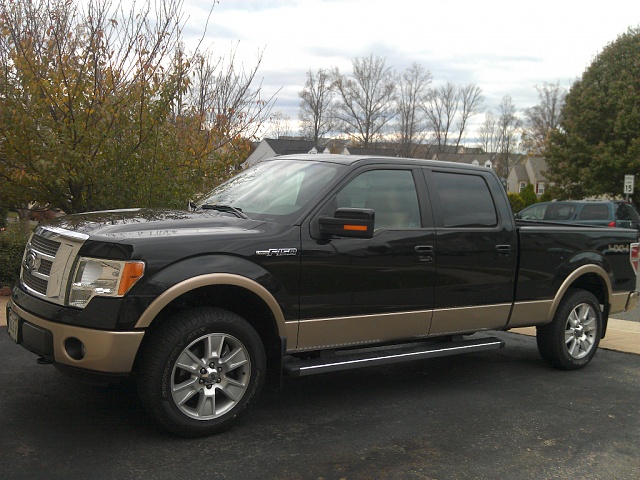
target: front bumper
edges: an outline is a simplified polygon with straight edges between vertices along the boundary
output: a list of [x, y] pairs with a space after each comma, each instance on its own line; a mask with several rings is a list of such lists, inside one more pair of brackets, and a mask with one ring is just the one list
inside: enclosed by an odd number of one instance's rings
[[75, 368], [109, 374], [127, 374], [131, 372], [136, 355], [144, 335], [144, 331], [119, 332], [99, 330], [51, 322], [30, 313], [19, 307], [12, 299], [7, 305], [7, 321], [11, 314], [18, 323], [17, 341], [25, 348], [55, 363]]

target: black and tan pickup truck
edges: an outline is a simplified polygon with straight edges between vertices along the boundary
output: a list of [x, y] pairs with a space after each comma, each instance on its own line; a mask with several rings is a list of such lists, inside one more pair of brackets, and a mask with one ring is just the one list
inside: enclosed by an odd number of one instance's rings
[[637, 302], [636, 277], [639, 250], [637, 230], [516, 222], [500, 180], [491, 169], [436, 161], [329, 155], [304, 155], [273, 158], [249, 169], [213, 190], [187, 211], [138, 209], [98, 212], [69, 216], [38, 226], [26, 247], [20, 280], [7, 307], [8, 332], [16, 342], [69, 374], [101, 381], [133, 377], [146, 410], [167, 429], [183, 436], [205, 435], [225, 430], [256, 396], [265, 383], [278, 385], [283, 375], [299, 376], [504, 347], [503, 340], [479, 332], [537, 325], [537, 346], [545, 362], [560, 369], [578, 369], [590, 362], [606, 332], [609, 314], [634, 308]]

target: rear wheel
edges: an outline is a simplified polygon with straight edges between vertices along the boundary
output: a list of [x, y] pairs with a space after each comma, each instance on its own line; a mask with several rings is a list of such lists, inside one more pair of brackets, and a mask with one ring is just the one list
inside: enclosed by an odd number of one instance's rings
[[537, 327], [537, 344], [539, 352], [545, 361], [554, 367], [565, 370], [574, 370], [584, 367], [591, 361], [597, 350], [602, 332], [602, 314], [599, 302], [595, 296], [589, 292], [582, 290], [570, 290], [561, 301], [553, 320], [550, 324]]
[[253, 327], [240, 317], [230, 312], [215, 308], [201, 308], [181, 313], [152, 333], [141, 354], [136, 371], [140, 398], [151, 415], [170, 431], [179, 435], [190, 437], [202, 436], [220, 432], [227, 429], [258, 393], [264, 381], [266, 360], [263, 344]]

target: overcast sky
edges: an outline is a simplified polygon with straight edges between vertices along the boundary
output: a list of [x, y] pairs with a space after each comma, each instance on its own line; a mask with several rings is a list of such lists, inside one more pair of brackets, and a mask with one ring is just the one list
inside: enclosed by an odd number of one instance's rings
[[[372, 55], [386, 58], [386, 64], [400, 73], [414, 61], [431, 71], [434, 84], [448, 82], [461, 84], [474, 83], [482, 88], [485, 98], [485, 109], [496, 112], [503, 95], [510, 95], [518, 111], [537, 104], [536, 84], [559, 82], [568, 87], [579, 77], [602, 49], [629, 28], [640, 26], [640, 0], [553, 0], [506, 1], [490, 0], [270, 0], [220, 0], [213, 9], [203, 46], [210, 48], [218, 55], [226, 54], [237, 44], [237, 59], [249, 67], [255, 65], [259, 50], [265, 53], [257, 76], [263, 79], [263, 90], [267, 96], [280, 89], [274, 109], [290, 116], [295, 129], [299, 106], [298, 93], [304, 85], [306, 71], [337, 67], [344, 73], [351, 72], [352, 58]], [[186, 36], [202, 32], [212, 0], [185, 0]], [[474, 123], [482, 123], [479, 116]]]

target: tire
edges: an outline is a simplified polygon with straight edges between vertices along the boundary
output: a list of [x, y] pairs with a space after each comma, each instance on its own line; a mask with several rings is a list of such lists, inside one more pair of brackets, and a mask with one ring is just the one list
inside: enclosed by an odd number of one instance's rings
[[199, 308], [180, 313], [151, 333], [141, 352], [136, 365], [136, 378], [140, 399], [151, 416], [170, 432], [185, 437], [198, 437], [218, 433], [228, 429], [258, 394], [264, 382], [266, 363], [264, 347], [258, 334], [249, 323], [239, 316], [228, 311], [215, 308]]
[[539, 352], [544, 360], [553, 367], [564, 370], [574, 370], [582, 368], [588, 364], [596, 353], [602, 332], [602, 314], [599, 302], [595, 296], [589, 292], [582, 290], [569, 290], [559, 305], [553, 320], [550, 324], [537, 327], [537, 344]]

